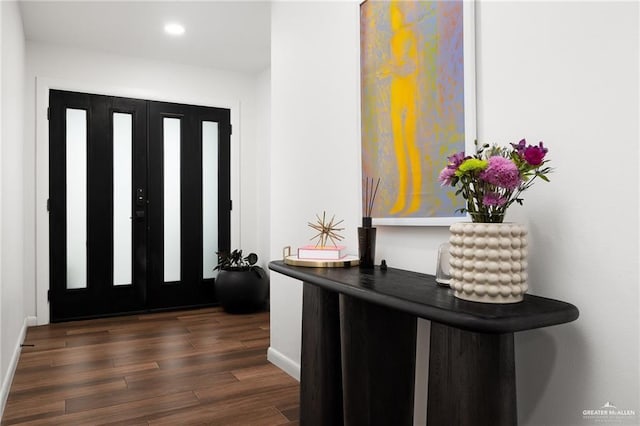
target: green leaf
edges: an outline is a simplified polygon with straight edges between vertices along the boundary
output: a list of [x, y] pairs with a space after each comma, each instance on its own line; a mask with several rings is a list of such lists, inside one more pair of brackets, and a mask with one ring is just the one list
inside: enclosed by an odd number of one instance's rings
[[254, 253], [250, 253], [244, 260], [250, 265], [254, 265], [258, 260], [258, 256]]

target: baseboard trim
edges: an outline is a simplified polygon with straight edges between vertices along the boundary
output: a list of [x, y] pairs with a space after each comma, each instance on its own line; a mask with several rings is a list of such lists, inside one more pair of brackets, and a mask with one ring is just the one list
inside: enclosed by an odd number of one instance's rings
[[300, 382], [300, 365], [284, 355], [272, 347], [269, 347], [267, 354], [267, 359], [273, 364]]
[[2, 418], [10, 390], [11, 385], [19, 359], [21, 351], [21, 345], [24, 341], [28, 327], [36, 325], [37, 321], [37, 318], [33, 316], [27, 316], [24, 321], [17, 341], [6, 373], [3, 379], [0, 391], [0, 419]]

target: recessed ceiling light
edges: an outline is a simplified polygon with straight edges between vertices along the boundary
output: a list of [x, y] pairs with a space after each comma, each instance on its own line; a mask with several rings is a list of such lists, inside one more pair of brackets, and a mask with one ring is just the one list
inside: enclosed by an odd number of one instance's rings
[[164, 28], [165, 32], [171, 35], [172, 35], [176, 36], [181, 35], [185, 32], [185, 28], [180, 24], [176, 23], [169, 23], [164, 26]]

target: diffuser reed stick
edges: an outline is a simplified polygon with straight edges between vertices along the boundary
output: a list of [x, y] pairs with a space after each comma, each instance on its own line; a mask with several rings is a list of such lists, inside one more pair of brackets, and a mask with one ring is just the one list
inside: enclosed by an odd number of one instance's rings
[[362, 227], [358, 227], [358, 243], [359, 263], [361, 268], [374, 268], [376, 236], [376, 228], [372, 226], [372, 214], [375, 201], [380, 182], [379, 177], [374, 187], [374, 179], [365, 176], [363, 200], [363, 212]]
[[374, 189], [374, 180], [372, 177], [370, 181], [368, 177], [365, 180], [365, 190], [363, 203], [364, 213], [364, 217], [371, 217], [374, 204], [380, 182], [380, 178], [378, 178]]

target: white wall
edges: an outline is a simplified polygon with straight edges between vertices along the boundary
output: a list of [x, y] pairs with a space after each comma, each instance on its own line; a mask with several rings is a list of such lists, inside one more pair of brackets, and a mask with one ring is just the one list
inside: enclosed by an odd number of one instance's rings
[[[0, 7], [0, 165], [2, 158], [2, 151], [1, 147], [4, 139], [3, 135], [4, 121], [4, 112], [2, 99], [5, 92], [4, 84], [2, 79], [5, 73], [4, 68], [4, 59], [2, 53], [3, 51], [2, 46], [5, 41], [6, 36], [3, 33], [6, 26], [3, 22], [5, 14], [2, 7]], [[2, 353], [4, 349], [2, 344], [3, 340], [3, 324], [1, 312], [0, 313], [0, 385], [5, 386], [5, 373], [2, 367], [3, 358]], [[1, 188], [2, 178], [0, 173], [0, 242], [2, 237], [1, 218], [2, 220], [2, 205]], [[2, 267], [1, 256], [0, 259], [0, 308], [2, 308], [3, 299], [2, 294], [2, 283], [1, 279]], [[7, 396], [2, 394], [2, 399], [0, 399], [0, 416], [4, 408]], [[0, 246], [0, 257], [1, 255], [1, 244]]]
[[[547, 142], [556, 171], [549, 185], [538, 185], [526, 197], [525, 208], [514, 210], [514, 217], [528, 224], [531, 235], [530, 274], [531, 292], [574, 302], [581, 311], [580, 319], [574, 324], [518, 334], [516, 341], [517, 372], [520, 416], [530, 424], [577, 423], [582, 420], [582, 410], [598, 408], [608, 401], [621, 408], [640, 410], [638, 340], [640, 333], [638, 321], [638, 151], [639, 99], [638, 95], [639, 25], [637, 3], [483, 3], [479, 9], [478, 94], [480, 137], [500, 140], [521, 135]], [[600, 172], [611, 166], [611, 174]]]
[[[271, 109], [272, 126], [271, 149], [271, 253], [274, 258], [280, 258], [284, 246], [297, 246], [306, 243], [314, 233], [306, 224], [324, 211], [344, 221], [346, 246], [356, 246], [358, 221], [360, 217], [359, 179], [358, 106], [358, 27], [351, 24], [357, 21], [357, 10], [351, 3], [328, 3], [324, 5], [311, 3], [275, 2], [272, 6]], [[279, 359], [288, 364], [287, 371], [295, 375], [296, 365], [299, 361], [300, 337], [301, 284], [278, 274], [271, 274], [271, 349], [268, 357], [273, 360]]]
[[23, 162], [24, 86], [25, 46], [21, 18], [16, 2], [0, 2], [1, 18], [1, 73], [0, 92], [1, 98], [0, 131], [0, 225], [0, 376], [2, 388], [0, 394], [0, 416], [3, 409], [22, 338], [23, 326], [25, 318], [23, 287], [23, 172], [21, 167]]
[[269, 68], [258, 74], [256, 92], [257, 115], [256, 128], [255, 163], [257, 167], [257, 172], [255, 178], [256, 205], [255, 212], [256, 232], [258, 239], [255, 249], [260, 258], [260, 262], [268, 272], [266, 265], [272, 258], [270, 251], [270, 201], [271, 197], [270, 188], [271, 128], [271, 72]]
[[[516, 352], [519, 420], [522, 425], [591, 424], [582, 417], [582, 410], [599, 408], [608, 401], [623, 409], [640, 410], [638, 340], [639, 335], [638, 254], [638, 101], [638, 4], [601, 2], [482, 2], [476, 5], [477, 57], [478, 137], [484, 141], [508, 143], [526, 136], [533, 143], [543, 139], [550, 150], [550, 157], [556, 169], [550, 184], [540, 183], [526, 194], [524, 207], [513, 206], [509, 219], [525, 222], [530, 229], [530, 293], [573, 302], [582, 311], [578, 322], [516, 334]], [[324, 208], [346, 219], [347, 245], [356, 249], [355, 231], [360, 212], [358, 3], [279, 3], [272, 8], [272, 71], [271, 252], [276, 258], [283, 245], [300, 245], [310, 236], [305, 223]], [[300, 352], [301, 283], [272, 273], [271, 359], [295, 375]], [[449, 237], [446, 228], [380, 227], [376, 259], [385, 258], [390, 265], [434, 274], [437, 245]], [[331, 164], [333, 173], [319, 173]], [[421, 323], [421, 334], [424, 338], [426, 323]]]
[[[257, 76], [140, 59], [38, 43], [28, 42], [26, 71], [27, 87], [26, 143], [25, 152], [25, 197], [32, 201], [27, 210], [30, 214], [26, 218], [25, 229], [38, 228], [37, 248], [33, 237], [26, 240], [25, 263], [32, 272], [37, 252], [38, 266], [37, 274], [38, 288], [37, 296], [33, 272], [26, 277], [27, 293], [25, 298], [27, 311], [32, 315], [37, 311], [34, 302], [37, 298], [38, 322], [42, 323], [48, 320], [48, 315], [42, 314], [47, 306], [48, 271], [45, 266], [48, 253], [46, 201], [48, 191], [46, 118], [47, 93], [42, 90], [43, 84], [57, 88], [157, 100], [225, 107], [231, 107], [233, 128], [232, 143], [232, 196], [235, 200], [232, 215], [232, 245], [255, 251], [259, 238], [255, 223], [256, 211], [256, 183], [257, 169], [255, 152], [256, 100]], [[36, 83], [36, 77], [40, 83], [38, 90]]]

